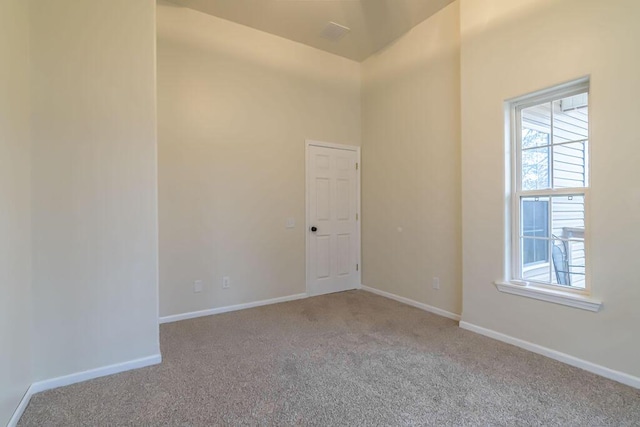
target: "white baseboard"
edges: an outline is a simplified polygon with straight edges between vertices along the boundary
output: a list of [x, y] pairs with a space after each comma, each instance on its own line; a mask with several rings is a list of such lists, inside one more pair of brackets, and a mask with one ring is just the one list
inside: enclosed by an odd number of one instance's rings
[[169, 323], [183, 320], [212, 315], [224, 313], [273, 304], [302, 299], [308, 297], [307, 293], [302, 293], [276, 298], [229, 306], [222, 307], [186, 313], [161, 317], [159, 319], [159, 324]]
[[7, 426], [12, 427], [16, 426], [20, 418], [23, 414], [32, 396], [37, 393], [55, 388], [61, 387], [85, 381], [130, 370], [136, 369], [161, 363], [162, 358], [160, 354], [156, 354], [151, 356], [88, 370], [46, 380], [35, 382], [29, 387], [15, 411]]
[[640, 378], [593, 363], [555, 350], [526, 341], [463, 321], [461, 321], [459, 327], [524, 349], [550, 358], [587, 371], [632, 387], [640, 389]]
[[451, 312], [426, 304], [390, 293], [366, 286], [362, 285], [361, 288], [362, 290], [376, 294], [423, 310], [457, 321], [460, 321], [461, 317], [460, 315]]
[[16, 427], [20, 419], [27, 407], [34, 392], [32, 390], [32, 386], [30, 386], [25, 393], [22, 398], [18, 406], [14, 412], [12, 416], [7, 425], [7, 427]]
[[73, 384], [105, 376], [153, 365], [161, 363], [161, 355], [157, 354], [151, 356], [97, 368], [37, 382], [33, 383], [30, 389], [33, 394], [51, 389]]

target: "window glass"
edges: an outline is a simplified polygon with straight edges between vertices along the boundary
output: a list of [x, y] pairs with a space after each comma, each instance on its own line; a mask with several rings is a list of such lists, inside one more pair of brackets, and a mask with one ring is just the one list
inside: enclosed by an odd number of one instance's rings
[[577, 95], [557, 100], [553, 102], [553, 143], [555, 144], [575, 141], [579, 141], [588, 139], [588, 95], [584, 93]]
[[527, 149], [522, 151], [522, 161], [521, 165], [522, 169], [522, 186], [523, 190], [534, 190], [550, 188], [550, 175], [549, 171], [550, 167], [550, 147], [536, 148]]
[[586, 189], [588, 185], [589, 165], [588, 149], [589, 140], [588, 97], [587, 88], [581, 94], [577, 88], [569, 88], [551, 95], [534, 105], [529, 104], [523, 108], [515, 108], [516, 117], [520, 118], [515, 131], [517, 138], [514, 152], [519, 156], [515, 173], [519, 177], [514, 196], [520, 207], [514, 220], [517, 245], [514, 251], [514, 264], [519, 271], [517, 279], [580, 290], [586, 288], [585, 221]]
[[549, 198], [526, 198], [522, 200], [523, 256], [523, 265], [528, 265], [541, 262], [548, 262], [548, 247], [549, 229]]
[[587, 183], [587, 171], [586, 164], [588, 144], [586, 140], [581, 142], [569, 143], [553, 146], [553, 188], [563, 188], [586, 187]]

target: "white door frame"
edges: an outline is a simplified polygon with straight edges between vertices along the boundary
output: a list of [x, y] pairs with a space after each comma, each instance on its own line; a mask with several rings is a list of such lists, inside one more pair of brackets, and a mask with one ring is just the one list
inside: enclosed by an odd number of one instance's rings
[[311, 296], [310, 287], [310, 279], [309, 275], [310, 271], [309, 263], [310, 243], [311, 245], [310, 232], [309, 191], [308, 193], [310, 179], [309, 175], [310, 169], [310, 164], [309, 149], [311, 146], [352, 151], [356, 153], [358, 167], [356, 173], [356, 203], [357, 207], [356, 236], [357, 263], [359, 267], [356, 273], [357, 283], [357, 288], [360, 289], [362, 285], [361, 238], [361, 222], [362, 218], [361, 211], [361, 160], [360, 147], [358, 146], [331, 143], [307, 139], [305, 142], [305, 235], [305, 262], [306, 292], [308, 296]]

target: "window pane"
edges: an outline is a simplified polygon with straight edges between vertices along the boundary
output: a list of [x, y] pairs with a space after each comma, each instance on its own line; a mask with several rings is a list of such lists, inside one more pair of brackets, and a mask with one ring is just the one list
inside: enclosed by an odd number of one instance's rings
[[545, 103], [521, 110], [522, 148], [528, 148], [551, 144], [549, 138], [551, 126], [551, 103]]
[[552, 262], [553, 266], [552, 283], [558, 285], [581, 289], [585, 289], [585, 256], [584, 241], [566, 240], [557, 239], [553, 241], [552, 252]]
[[549, 166], [550, 160], [549, 152], [550, 148], [548, 147], [523, 150], [522, 153], [522, 190], [533, 190], [550, 188]]
[[587, 167], [586, 163], [587, 149], [587, 142], [571, 143], [553, 146], [553, 184], [554, 188], [587, 187]]
[[584, 239], [585, 218], [584, 211], [584, 195], [574, 195], [572, 196], [554, 196], [552, 199], [552, 231], [553, 237], [564, 239], [573, 238]]
[[529, 197], [527, 198], [522, 198], [522, 236], [527, 237], [542, 237], [549, 238], [549, 219], [548, 217], [549, 197]]
[[[521, 236], [524, 237], [522, 244], [522, 263], [523, 267], [545, 262], [549, 263], [549, 252], [548, 239], [550, 238], [549, 231], [549, 197], [536, 198], [532, 197], [530, 198], [522, 198], [521, 205], [521, 213], [522, 217], [521, 228]], [[532, 239], [531, 237], [543, 238], [541, 239]]]
[[[521, 201], [521, 257], [522, 279], [526, 280], [585, 289], [585, 255], [584, 234], [585, 230], [584, 215], [584, 194], [567, 196], [539, 197], [524, 197]], [[551, 203], [551, 224], [549, 217], [549, 203]]]
[[585, 249], [584, 240], [585, 232], [584, 195], [574, 195], [572, 196], [552, 196], [552, 232], [554, 239], [552, 249], [553, 273], [551, 283], [585, 289]]
[[521, 262], [522, 274], [522, 280], [534, 281], [546, 283], [550, 283], [551, 279], [550, 274], [550, 268], [549, 259], [540, 254], [548, 255], [548, 250], [549, 240], [545, 239], [541, 239], [521, 238], [522, 252], [522, 258]]
[[548, 262], [548, 239], [533, 239], [523, 238], [523, 266], [527, 266], [544, 262]]
[[584, 93], [554, 101], [553, 104], [553, 144], [571, 141], [583, 140], [588, 138], [588, 94]]

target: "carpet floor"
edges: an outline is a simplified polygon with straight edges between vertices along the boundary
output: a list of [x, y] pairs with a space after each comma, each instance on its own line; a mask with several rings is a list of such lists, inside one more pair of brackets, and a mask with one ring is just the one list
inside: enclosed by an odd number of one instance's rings
[[458, 323], [364, 291], [352, 291], [162, 325], [160, 334], [163, 359], [162, 364], [35, 394], [18, 425], [27, 426], [169, 425], [174, 426], [245, 425], [299, 425], [322, 426], [350, 425], [517, 426], [640, 426], [640, 391], [518, 348], [458, 328]]

